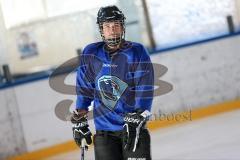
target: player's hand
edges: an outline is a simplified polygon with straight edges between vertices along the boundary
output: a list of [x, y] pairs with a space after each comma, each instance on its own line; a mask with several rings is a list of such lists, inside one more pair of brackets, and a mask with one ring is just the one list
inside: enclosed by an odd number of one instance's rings
[[132, 113], [127, 113], [124, 118], [124, 121], [125, 123], [123, 127], [124, 127], [123, 137], [124, 149], [129, 150], [133, 152], [136, 150], [140, 133], [140, 132], [144, 127], [151, 114], [150, 112], [146, 110], [147, 111], [141, 112], [143, 111], [139, 111]]
[[79, 147], [81, 147], [81, 143], [83, 139], [85, 139], [87, 144], [90, 145], [92, 143], [92, 139], [91, 138], [92, 134], [90, 130], [89, 129], [88, 121], [87, 119], [87, 115], [82, 115], [78, 113], [74, 112], [71, 118], [71, 122], [73, 123], [72, 129], [73, 133], [73, 137], [76, 143]]

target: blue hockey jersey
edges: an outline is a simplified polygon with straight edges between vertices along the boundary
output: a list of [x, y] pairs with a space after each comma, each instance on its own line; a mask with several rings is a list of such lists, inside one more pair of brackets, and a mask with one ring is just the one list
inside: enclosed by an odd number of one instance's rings
[[77, 70], [76, 88], [77, 94], [76, 109], [83, 109], [87, 110], [93, 100], [94, 101], [93, 106], [94, 124], [95, 123], [96, 130], [102, 130], [115, 131], [123, 129], [123, 115], [129, 112], [133, 112], [138, 109], [147, 110], [151, 110], [154, 86], [154, 73], [152, 64], [149, 56], [145, 48], [141, 44], [133, 42], [125, 41], [123, 46], [119, 50], [114, 53], [108, 53], [104, 48], [104, 42], [99, 42], [88, 45], [84, 50], [80, 58], [80, 65]]

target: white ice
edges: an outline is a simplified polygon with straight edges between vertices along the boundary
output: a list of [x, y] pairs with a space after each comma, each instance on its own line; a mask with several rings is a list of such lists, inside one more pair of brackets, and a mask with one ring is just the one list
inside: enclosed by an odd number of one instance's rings
[[[240, 160], [240, 110], [236, 110], [234, 111], [228, 112], [205, 118], [176, 125], [161, 129], [151, 132], [152, 146], [152, 156], [153, 160]], [[71, 152], [59, 155], [46, 159], [47, 160], [80, 160], [80, 150], [76, 150]], [[94, 160], [94, 154], [92, 146], [85, 156], [85, 160]]]

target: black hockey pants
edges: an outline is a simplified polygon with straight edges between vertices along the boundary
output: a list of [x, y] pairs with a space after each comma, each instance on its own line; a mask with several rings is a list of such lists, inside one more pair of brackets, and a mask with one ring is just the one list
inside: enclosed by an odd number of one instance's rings
[[123, 146], [122, 133], [121, 131], [111, 132], [113, 131], [96, 131], [96, 133], [94, 136], [93, 140], [94, 144], [95, 160], [151, 160], [150, 138], [150, 137], [149, 133], [147, 129], [143, 129], [140, 133], [138, 144], [138, 146], [135, 152], [130, 151], [126, 151]]

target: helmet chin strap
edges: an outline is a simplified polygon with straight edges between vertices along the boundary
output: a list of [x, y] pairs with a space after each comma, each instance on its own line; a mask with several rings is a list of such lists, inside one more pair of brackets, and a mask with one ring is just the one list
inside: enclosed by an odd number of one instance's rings
[[113, 44], [108, 45], [110, 44], [105, 41], [105, 46], [104, 47], [106, 51], [110, 53], [115, 52], [121, 48], [125, 40], [124, 39], [120, 39], [122, 40], [117, 44], [113, 45]]
[[123, 41], [124, 43], [125, 39], [125, 29], [122, 34], [121, 34], [117, 37], [105, 39], [104, 35], [103, 37], [102, 35], [103, 40], [106, 44], [106, 45], [110, 50], [114, 49], [113, 50], [120, 48], [120, 47]]
[[120, 46], [122, 39], [121, 37], [117, 37], [115, 38], [105, 39], [105, 42], [109, 48], [115, 48]]

